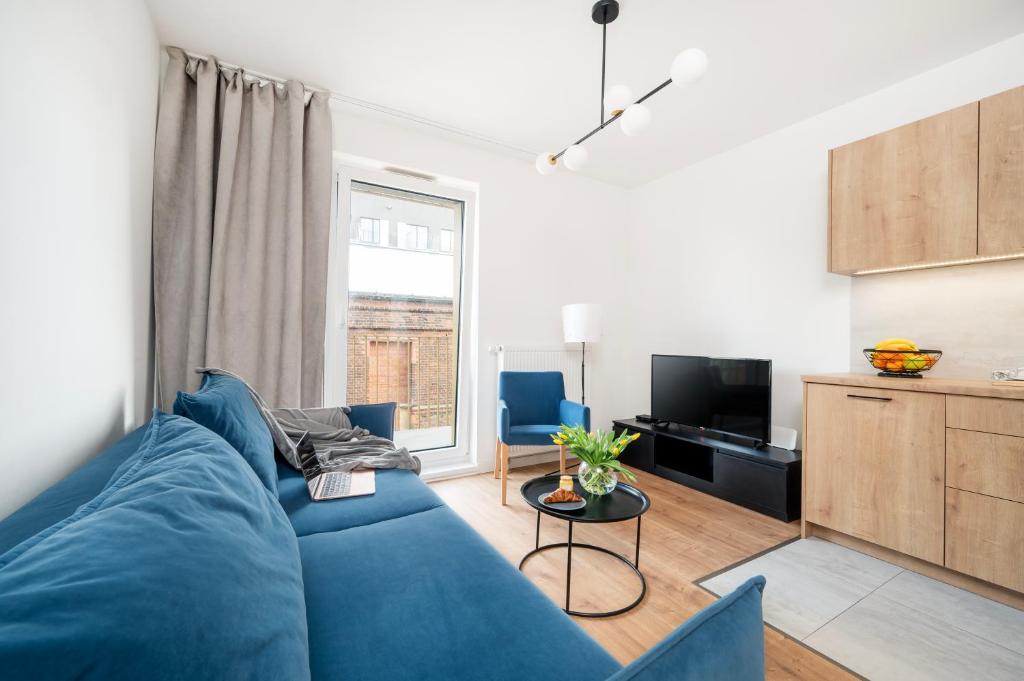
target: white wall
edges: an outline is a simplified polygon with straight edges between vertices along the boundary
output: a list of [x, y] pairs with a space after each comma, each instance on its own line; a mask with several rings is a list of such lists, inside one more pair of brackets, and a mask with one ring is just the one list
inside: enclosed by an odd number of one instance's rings
[[[334, 117], [335, 150], [391, 164], [477, 183], [479, 187], [477, 232], [478, 260], [478, 333], [474, 347], [479, 399], [475, 453], [481, 470], [492, 469], [494, 456], [497, 357], [487, 350], [492, 345], [547, 347], [562, 346], [561, 305], [573, 302], [604, 302], [608, 325], [615, 319], [614, 302], [621, 299], [622, 284], [615, 267], [625, 238], [626, 190], [568, 173], [543, 178], [534, 171], [532, 159], [520, 159], [480, 148], [472, 144], [403, 126], [394, 125], [338, 108]], [[587, 393], [594, 424], [606, 429], [615, 415], [609, 406], [617, 388], [617, 357], [609, 342], [588, 347]]]
[[0, 281], [0, 317], [5, 323], [0, 339], [0, 418], [4, 441], [0, 451], [0, 517], [4, 517], [147, 417], [151, 401], [150, 254], [152, 167], [159, 63], [157, 38], [143, 3], [130, 0], [5, 0], [0, 11], [0, 63], [5, 64], [0, 109]]
[[[965, 275], [951, 269], [871, 276], [856, 280], [826, 273], [827, 185], [827, 150], [1024, 83], [1024, 34], [654, 181], [630, 193], [629, 291], [633, 322], [622, 331], [619, 343], [628, 349], [627, 387], [614, 409], [628, 415], [649, 408], [649, 353], [655, 352], [767, 357], [774, 360], [773, 420], [776, 424], [800, 428], [801, 372], [868, 370], [856, 353], [870, 338], [919, 335], [922, 343], [937, 345], [949, 353], [936, 368], [947, 374], [979, 375], [984, 367], [1022, 361], [1021, 264], [970, 264]], [[1007, 317], [994, 323], [993, 310], [1004, 310]]]

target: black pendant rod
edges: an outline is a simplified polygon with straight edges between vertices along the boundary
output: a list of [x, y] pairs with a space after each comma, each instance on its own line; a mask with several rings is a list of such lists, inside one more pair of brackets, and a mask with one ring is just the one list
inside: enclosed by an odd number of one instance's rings
[[[603, 122], [597, 127], [572, 144], [579, 144], [585, 141], [595, 134], [609, 125], [623, 114], [619, 113], [612, 116]], [[638, 99], [635, 103], [641, 103], [672, 83], [672, 79], [669, 78]], [[565, 152], [568, 146], [552, 156], [556, 159], [560, 158]]]
[[[604, 121], [604, 102], [606, 78], [606, 45], [607, 23], [602, 23], [602, 51], [601, 74], [601, 93], [599, 115], [599, 124]], [[605, 9], [605, 16], [607, 16], [607, 9]]]
[[[602, 25], [601, 96], [599, 122], [598, 126], [576, 141], [573, 145], [581, 144], [595, 134], [609, 125], [622, 115], [621, 111], [605, 120], [604, 100], [606, 81], [607, 26], [619, 16], [619, 5], [618, 0], [597, 0], [592, 8], [592, 17], [593, 21]], [[673, 82], [670, 78], [651, 90], [633, 103], [638, 104], [643, 102]], [[552, 160], [556, 160], [564, 155], [568, 146], [552, 156]]]

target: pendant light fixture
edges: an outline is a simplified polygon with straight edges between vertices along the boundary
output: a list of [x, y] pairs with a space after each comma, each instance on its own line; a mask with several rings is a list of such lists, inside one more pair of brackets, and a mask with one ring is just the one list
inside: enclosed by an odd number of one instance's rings
[[651, 123], [652, 113], [644, 102], [670, 84], [683, 88], [701, 77], [708, 67], [708, 56], [699, 48], [689, 48], [677, 55], [670, 66], [670, 78], [636, 100], [630, 87], [620, 84], [614, 85], [606, 90], [605, 83], [607, 40], [607, 26], [617, 18], [620, 10], [618, 0], [598, 0], [592, 7], [591, 16], [594, 22], [602, 26], [601, 99], [599, 125], [572, 144], [558, 152], [544, 152], [537, 157], [535, 167], [541, 175], [553, 174], [561, 164], [573, 171], [580, 170], [589, 159], [589, 153], [582, 143], [617, 120], [622, 132], [628, 136], [635, 136], [643, 132]]

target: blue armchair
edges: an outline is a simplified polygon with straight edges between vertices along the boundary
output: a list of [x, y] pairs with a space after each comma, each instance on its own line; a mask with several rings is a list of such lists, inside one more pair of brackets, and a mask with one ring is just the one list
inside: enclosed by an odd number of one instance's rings
[[[566, 399], [562, 372], [526, 372], [504, 371], [499, 373], [497, 416], [497, 438], [495, 456], [495, 478], [501, 478], [501, 504], [506, 505], [510, 445], [552, 445], [551, 435], [557, 433], [562, 424], [590, 429], [590, 407]], [[564, 447], [560, 447], [560, 471], [565, 472], [566, 452]]]

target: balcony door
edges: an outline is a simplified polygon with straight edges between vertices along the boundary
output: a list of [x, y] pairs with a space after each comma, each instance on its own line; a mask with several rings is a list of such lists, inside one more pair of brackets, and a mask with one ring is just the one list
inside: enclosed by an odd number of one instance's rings
[[467, 391], [459, 384], [465, 359], [461, 350], [466, 330], [463, 321], [467, 203], [472, 206], [472, 196], [380, 171], [340, 171], [338, 177], [337, 204], [331, 273], [325, 398], [329, 404], [397, 403], [394, 441], [420, 456], [426, 469], [467, 459]]

